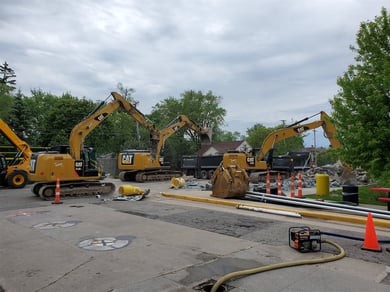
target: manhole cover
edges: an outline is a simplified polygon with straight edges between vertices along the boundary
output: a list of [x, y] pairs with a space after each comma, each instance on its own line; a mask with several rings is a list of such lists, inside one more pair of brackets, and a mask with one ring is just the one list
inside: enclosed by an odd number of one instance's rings
[[128, 245], [135, 237], [129, 236], [119, 236], [117, 237], [102, 237], [92, 238], [81, 241], [78, 245], [79, 247], [87, 250], [102, 251], [108, 251], [122, 248]]
[[34, 225], [33, 228], [40, 229], [54, 229], [71, 227], [79, 223], [81, 221], [55, 221], [53, 222], [46, 222]]

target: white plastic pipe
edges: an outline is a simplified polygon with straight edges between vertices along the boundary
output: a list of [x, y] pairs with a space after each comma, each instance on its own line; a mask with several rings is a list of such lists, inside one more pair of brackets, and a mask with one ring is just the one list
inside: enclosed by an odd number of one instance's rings
[[237, 205], [237, 209], [241, 209], [259, 212], [267, 213], [271, 214], [287, 216], [299, 218], [302, 218], [301, 214], [294, 212], [285, 211], [277, 210], [273, 210], [256, 207], [252, 207], [243, 205]]

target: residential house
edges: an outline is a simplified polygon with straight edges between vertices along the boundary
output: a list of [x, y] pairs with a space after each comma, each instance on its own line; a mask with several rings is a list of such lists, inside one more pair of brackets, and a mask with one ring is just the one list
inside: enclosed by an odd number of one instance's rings
[[245, 152], [249, 152], [252, 149], [250, 145], [245, 141], [225, 141], [223, 142], [213, 142], [209, 144], [202, 145], [202, 147], [197, 151], [197, 155], [200, 156], [208, 156], [212, 155], [221, 154], [231, 151]]

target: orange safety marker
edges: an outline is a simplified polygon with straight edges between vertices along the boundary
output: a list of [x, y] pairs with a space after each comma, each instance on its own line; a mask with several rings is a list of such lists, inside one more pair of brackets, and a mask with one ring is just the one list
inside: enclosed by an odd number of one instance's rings
[[62, 204], [62, 202], [60, 200], [60, 181], [59, 177], [57, 177], [56, 184], [55, 197], [55, 201], [51, 203], [54, 204]]
[[279, 197], [280, 196], [282, 195], [282, 190], [281, 179], [280, 172], [278, 172], [277, 183], [277, 188]]
[[270, 194], [271, 193], [270, 182], [270, 176], [269, 169], [267, 169], [266, 180], [266, 194]]
[[377, 239], [377, 237], [374, 224], [371, 213], [368, 213], [366, 228], [365, 237], [363, 245], [360, 249], [378, 252], [381, 252], [382, 250]]
[[297, 191], [298, 198], [302, 198], [303, 197], [302, 186], [302, 176], [301, 171], [299, 171], [298, 176], [298, 193]]
[[293, 199], [295, 196], [295, 177], [293, 172], [291, 175], [290, 185], [291, 193], [290, 195]]

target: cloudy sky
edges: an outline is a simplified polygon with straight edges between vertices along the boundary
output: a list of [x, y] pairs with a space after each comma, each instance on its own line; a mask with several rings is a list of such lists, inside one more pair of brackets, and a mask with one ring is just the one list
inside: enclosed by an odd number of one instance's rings
[[75, 96], [95, 100], [103, 100], [113, 91], [117, 90], [118, 82], [136, 90], [134, 96], [143, 114], [148, 114], [156, 103], [170, 96], [180, 99], [180, 94], [187, 90], [211, 91], [222, 98], [221, 106], [227, 110], [225, 129], [246, 134], [246, 129], [258, 123], [274, 127], [284, 121], [289, 123], [317, 113], [322, 110], [331, 113], [329, 101], [338, 91], [336, 80], [354, 61], [354, 55], [348, 47], [355, 44], [360, 22], [374, 20], [383, 6], [390, 10], [389, 0], [167, 0], [1, 0], [0, 13], [0, 63], [6, 62], [15, 70], [18, 89], [29, 96], [31, 89], [38, 89], [58, 95], [68, 91]]

